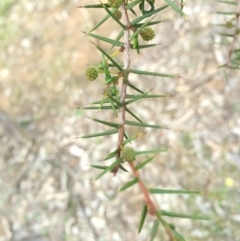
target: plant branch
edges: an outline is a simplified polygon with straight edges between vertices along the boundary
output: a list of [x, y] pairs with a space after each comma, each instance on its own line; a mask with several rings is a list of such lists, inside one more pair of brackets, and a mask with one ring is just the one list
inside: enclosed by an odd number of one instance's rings
[[238, 2], [236, 13], [236, 22], [235, 27], [234, 36], [229, 49], [228, 53], [228, 57], [227, 61], [226, 66], [230, 66], [229, 65], [231, 58], [234, 48], [239, 32], [240, 14], [240, 0]]
[[[125, 126], [125, 110], [126, 112], [125, 102], [127, 91], [128, 82], [128, 78], [130, 66], [130, 43], [129, 39], [130, 35], [130, 28], [131, 26], [127, 10], [125, 7], [125, 4], [122, 4], [121, 9], [122, 9], [123, 17], [123, 22], [125, 26], [124, 35], [124, 60], [123, 67], [124, 71], [123, 76], [122, 87], [120, 95], [120, 100], [121, 106], [119, 110], [119, 116], [118, 114], [119, 122], [120, 126], [118, 134], [118, 148], [117, 157], [118, 159], [121, 155], [122, 142], [123, 142]], [[118, 164], [113, 170], [114, 175], [116, 174], [119, 168]]]
[[136, 170], [134, 165], [133, 162], [129, 162], [130, 168], [131, 168], [134, 175], [134, 176], [138, 178], [138, 182], [141, 189], [145, 198], [146, 204], [147, 205], [149, 214], [153, 216], [156, 214], [157, 209], [155, 205], [151, 199], [151, 198], [147, 189], [145, 185], [141, 179], [141, 177], [139, 173], [140, 172]]

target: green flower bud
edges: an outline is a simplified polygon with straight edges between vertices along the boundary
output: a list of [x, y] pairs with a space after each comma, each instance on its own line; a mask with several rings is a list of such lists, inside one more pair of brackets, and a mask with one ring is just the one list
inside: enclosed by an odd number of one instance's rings
[[130, 147], [124, 147], [122, 151], [122, 155], [123, 161], [132, 162], [135, 160], [136, 154], [134, 149]]
[[85, 75], [88, 80], [92, 81], [96, 79], [97, 79], [98, 75], [98, 72], [96, 68], [94, 67], [89, 67], [86, 71]]
[[123, 2], [123, 0], [108, 0], [108, 5], [109, 3], [110, 7], [115, 8], [119, 8]]
[[233, 25], [231, 21], [227, 21], [225, 24], [225, 26], [228, 30], [229, 29], [233, 27]]
[[144, 28], [144, 29], [140, 31], [140, 34], [142, 38], [144, 41], [148, 41], [152, 40], [155, 36], [155, 34], [153, 30], [151, 28], [148, 27]]
[[115, 17], [119, 20], [120, 20], [122, 16], [122, 12], [118, 10], [117, 10], [114, 15], [115, 15]]

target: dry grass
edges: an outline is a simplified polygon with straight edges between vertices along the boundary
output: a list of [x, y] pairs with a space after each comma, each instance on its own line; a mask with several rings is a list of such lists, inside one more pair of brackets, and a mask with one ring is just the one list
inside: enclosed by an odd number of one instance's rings
[[[80, 3], [76, 1], [37, 1], [21, 0], [17, 1], [5, 0], [0, 5], [1, 16], [0, 29], [0, 101], [1, 105], [0, 116], [0, 241], [24, 241], [97, 240], [102, 241], [125, 240], [148, 240], [152, 219], [145, 227], [142, 233], [138, 236], [136, 231], [142, 203], [142, 197], [137, 186], [130, 191], [118, 194], [118, 189], [130, 178], [131, 174], [119, 173], [116, 178], [108, 174], [95, 183], [90, 183], [99, 171], [90, 169], [88, 164], [100, 162], [109, 150], [114, 148], [114, 137], [98, 140], [81, 140], [74, 137], [100, 130], [100, 126], [92, 122], [83, 115], [99, 116], [103, 114], [99, 110], [95, 113], [76, 111], [77, 107], [96, 99], [100, 99], [103, 91], [102, 83], [88, 83], [84, 76], [86, 65], [98, 61], [99, 54], [93, 49], [88, 39], [79, 31], [89, 29], [99, 18], [94, 10], [81, 10], [76, 8]], [[142, 101], [140, 106], [131, 106], [145, 121], [169, 126], [171, 130], [153, 132], [146, 130], [145, 136], [133, 145], [141, 149], [167, 147], [170, 151], [161, 155], [142, 173], [150, 187], [201, 190], [204, 194], [198, 197], [174, 196], [155, 197], [163, 209], [189, 213], [201, 213], [211, 216], [212, 222], [173, 220], [178, 228], [189, 240], [220, 241], [232, 240], [239, 241], [240, 204], [239, 200], [240, 140], [240, 105], [239, 96], [240, 86], [239, 73], [217, 68], [218, 64], [214, 56], [222, 57], [223, 50], [211, 44], [219, 31], [211, 23], [218, 21], [212, 12], [220, 6], [199, 0], [192, 3], [187, 0], [186, 10], [189, 15], [188, 21], [181, 19], [169, 9], [157, 18], [167, 20], [155, 29], [159, 34], [155, 41], [161, 43], [152, 53], [145, 51], [131, 61], [133, 66], [154, 71], [171, 72], [177, 73], [184, 78], [178, 79], [145, 78], [139, 79], [132, 75], [130, 80], [141, 88], [153, 89], [151, 93], [161, 93], [174, 94], [174, 97], [151, 102]], [[104, 33], [115, 34], [115, 24], [109, 28], [105, 24]], [[129, 129], [132, 134], [142, 130]], [[112, 118], [110, 112], [105, 118]]]

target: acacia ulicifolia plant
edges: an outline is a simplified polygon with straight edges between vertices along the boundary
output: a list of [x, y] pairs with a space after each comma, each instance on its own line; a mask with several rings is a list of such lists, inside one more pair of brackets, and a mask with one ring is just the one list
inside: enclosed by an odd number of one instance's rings
[[[155, 33], [151, 26], [161, 23], [163, 21], [152, 21], [154, 16], [165, 9], [169, 6], [182, 15], [184, 15], [181, 8], [169, 0], [165, 0], [167, 4], [157, 8], [154, 0], [137, 0], [133, 1], [127, 0], [108, 0], [108, 3], [91, 4], [79, 7], [90, 8], [95, 8], [95, 10], [104, 9], [106, 13], [105, 17], [101, 20], [89, 31], [84, 33], [91, 37], [110, 44], [109, 49], [105, 50], [100, 46], [93, 43], [96, 48], [100, 51], [102, 57], [98, 64], [94, 64], [86, 70], [86, 77], [89, 81], [93, 81], [100, 77], [103, 82], [104, 89], [102, 99], [91, 103], [83, 108], [93, 110], [110, 110], [116, 118], [116, 122], [109, 121], [93, 118], [91, 119], [94, 121], [110, 127], [110, 130], [102, 132], [82, 136], [82, 138], [91, 138], [110, 135], [118, 135], [118, 139], [115, 150], [107, 154], [103, 161], [114, 159], [110, 165], [90, 165], [94, 168], [100, 169], [103, 171], [94, 179], [97, 180], [110, 171], [115, 175], [121, 170], [126, 171], [126, 165], [128, 164], [133, 174], [134, 178], [123, 185], [119, 190], [122, 191], [133, 186], [134, 184], [138, 184], [144, 197], [143, 207], [138, 229], [139, 234], [141, 232], [147, 213], [155, 218], [150, 236], [153, 241], [156, 234], [160, 223], [165, 230], [169, 240], [177, 240], [182, 241], [186, 239], [178, 232], [172, 224], [165, 220], [165, 217], [200, 219], [206, 220], [206, 217], [181, 214], [163, 210], [158, 208], [152, 199], [150, 194], [197, 194], [200, 192], [184, 190], [167, 190], [151, 188], [147, 188], [140, 174], [140, 169], [144, 167], [154, 159], [156, 153], [160, 153], [167, 150], [162, 149], [158, 149], [142, 151], [134, 150], [131, 145], [131, 141], [136, 140], [139, 135], [133, 137], [129, 136], [125, 129], [126, 124], [127, 126], [158, 129], [164, 128], [160, 125], [151, 125], [146, 123], [137, 116], [129, 107], [131, 104], [143, 99], [146, 101], [151, 98], [155, 99], [163, 97], [165, 95], [150, 94], [148, 90], [142, 90], [137, 87], [137, 83], [131, 83], [130, 78], [131, 74], [136, 74], [141, 76], [148, 75], [155, 77], [178, 78], [176, 74], [168, 74], [135, 69], [131, 68], [131, 61], [132, 51], [136, 51], [139, 55], [141, 50], [151, 48], [158, 44], [140, 44], [144, 41], [147, 42], [154, 39]], [[92, 33], [105, 22], [110, 20], [115, 21], [119, 27], [119, 33], [117, 38], [113, 39]], [[136, 162], [138, 155], [150, 154], [150, 157], [140, 163]], [[121, 64], [114, 58], [118, 54], [122, 54], [123, 59]], [[129, 88], [136, 92], [133, 96], [127, 92]], [[129, 12], [133, 13], [134, 19], [130, 19]], [[113, 52], [113, 47], [117, 49]], [[141, 15], [137, 16], [136, 12]]]

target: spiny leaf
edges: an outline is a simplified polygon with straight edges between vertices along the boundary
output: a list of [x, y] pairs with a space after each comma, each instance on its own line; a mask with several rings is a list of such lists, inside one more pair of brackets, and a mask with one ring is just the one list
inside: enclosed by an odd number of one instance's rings
[[137, 0], [135, 1], [134, 1], [130, 3], [125, 6], [126, 9], [132, 9], [135, 5], [139, 4], [142, 0]]
[[176, 78], [179, 76], [171, 74], [167, 74], [155, 72], [143, 71], [141, 70], [129, 69], [130, 73], [142, 75], [158, 76], [165, 77]]
[[98, 169], [104, 169], [108, 168], [108, 166], [96, 165], [89, 165], [92, 167]]
[[220, 33], [218, 34], [226, 37], [235, 37], [235, 35], [233, 34], [224, 33]]
[[218, 0], [218, 2], [223, 3], [224, 3], [236, 6], [237, 4], [237, 2], [235, 1], [230, 1]]
[[147, 206], [145, 203], [142, 210], [142, 212], [139, 225], [138, 228], [138, 234], [141, 232], [144, 222], [146, 218], [147, 212]]
[[140, 136], [138, 135], [133, 137], [127, 138], [121, 143], [124, 145], [125, 145], [133, 140], [134, 140]]
[[126, 169], [120, 164], [119, 168], [125, 172], [128, 172], [128, 170]]
[[147, 96], [150, 91], [145, 93], [144, 94], [135, 96], [135, 98], [133, 98], [130, 100], [125, 102], [125, 105], [127, 105], [134, 102]]
[[144, 161], [135, 166], [135, 169], [138, 170], [145, 166], [146, 165], [150, 162], [156, 157], [154, 156], [151, 157]]
[[131, 121], [126, 121], [125, 124], [128, 125], [141, 127], [148, 128], [146, 127], [151, 128], [158, 129], [162, 129], [165, 127], [157, 125], [152, 125], [144, 123], [135, 122]]
[[150, 241], [154, 241], [154, 239], [156, 235], [158, 230], [159, 222], [158, 220], [155, 220], [153, 224], [153, 225], [151, 233]]
[[[116, 38], [115, 41], [117, 41], [121, 39], [124, 34], [124, 31], [122, 29]], [[114, 47], [113, 45], [112, 47]]]
[[201, 194], [201, 192], [197, 191], [180, 190], [175, 190], [163, 189], [159, 189], [152, 188], [148, 189], [149, 193], [156, 194], [192, 194], [190, 195], [195, 194]]
[[[82, 109], [91, 110], [99, 110], [100, 108], [100, 106], [84, 106], [86, 107], [82, 107]], [[103, 106], [102, 105], [101, 110], [107, 110], [111, 109], [112, 111], [112, 106]], [[116, 105], [115, 107], [114, 105], [115, 109], [117, 109], [120, 107]]]
[[159, 45], [161, 44], [148, 44], [146, 45], [138, 45], [138, 48], [141, 49], [154, 47]]
[[[92, 4], [88, 5], [78, 6], [80, 8], [103, 8], [103, 4]], [[109, 4], [105, 4], [104, 3], [105, 7], [109, 7]]]
[[95, 181], [99, 179], [100, 178], [109, 171], [110, 171], [117, 165], [122, 161], [122, 158], [119, 158], [109, 166], [102, 172], [94, 179]]
[[235, 15], [238, 13], [236, 12], [228, 12], [219, 11], [215, 12], [216, 14], [225, 15]]
[[93, 134], [81, 136], [81, 138], [89, 138], [103, 136], [110, 135], [118, 133], [118, 129], [114, 129], [107, 131]]
[[91, 119], [96, 122], [109, 126], [117, 128], [121, 127], [120, 126], [120, 125], [116, 123], [104, 121], [99, 119], [93, 118], [88, 117]]
[[153, 150], [141, 151], [137, 151], [135, 152], [137, 156], [138, 155], [147, 154], [158, 153], [165, 152], [168, 150], [166, 149], [155, 149]]
[[120, 107], [122, 104], [116, 99], [118, 98], [115, 98], [110, 95], [108, 95], [109, 99], [111, 99], [116, 105]]
[[103, 41], [111, 44], [115, 46], [119, 46], [119, 47], [123, 46], [123, 43], [118, 41], [107, 38], [102, 36], [91, 33], [87, 33], [88, 35], [92, 37]]
[[180, 213], [171, 212], [163, 210], [159, 211], [156, 211], [159, 213], [164, 216], [172, 217], [177, 218], [183, 218], [197, 220], [211, 220], [208, 217], [195, 215], [179, 214]]
[[170, 97], [174, 97], [174, 95], [149, 95], [149, 94], [145, 96], [145, 94], [141, 95], [132, 95], [128, 94], [127, 93], [126, 98], [132, 98], [130, 99], [140, 97], [144, 99], [144, 98], [148, 98], [146, 99], [151, 98], [157, 98]]
[[171, 232], [176, 239], [176, 241], [186, 241], [186, 239], [179, 233], [175, 230], [171, 230]]
[[108, 99], [103, 99], [105, 100], [100, 100], [89, 103], [90, 104], [99, 104], [104, 103], [102, 104], [109, 103], [110, 103], [110, 100]]
[[128, 188], [132, 186], [138, 182], [138, 178], [136, 176], [135, 178], [131, 180], [122, 186], [119, 190], [120, 191], [126, 190]]
[[[162, 21], [157, 21], [147, 22], [147, 25], [145, 26], [150, 26], [158, 24], [162, 22], [164, 22], [164, 20]], [[138, 23], [134, 25], [133, 26], [133, 27], [138, 28], [142, 26], [143, 25], [145, 24], [143, 23]]]
[[139, 89], [135, 86], [129, 82], [128, 81], [128, 86], [140, 93], [144, 94], [144, 92], [143, 91]]
[[169, 5], [165, 5], [161, 7], [154, 10], [139, 17], [135, 19], [131, 22], [131, 25], [133, 25], [140, 22], [141, 21], [146, 18], [150, 17], [158, 12], [159, 12], [167, 8]]
[[115, 157], [118, 151], [119, 150], [114, 150], [114, 151], [110, 153], [103, 159], [104, 161], [107, 160], [111, 159], [111, 158]]
[[96, 46], [109, 60], [113, 63], [116, 68], [118, 68], [122, 73], [123, 70], [121, 66], [109, 55], [100, 47], [96, 45]]
[[143, 123], [143, 120], [142, 122], [140, 118], [139, 118], [131, 111], [126, 107], [126, 111], [131, 115], [137, 120], [142, 123]]
[[111, 17], [120, 25], [122, 29], [125, 29], [125, 25], [120, 22], [116, 17], [108, 8], [104, 6], [104, 5], [103, 3], [104, 8]]
[[165, 0], [170, 6], [182, 16], [186, 16], [185, 15], [181, 9], [173, 2], [170, 0]]
[[[94, 26], [89, 32], [89, 33], [93, 31], [103, 24], [110, 16], [109, 14], [107, 15]], [[115, 13], [116, 11], [116, 9], [113, 9], [112, 12]]]

